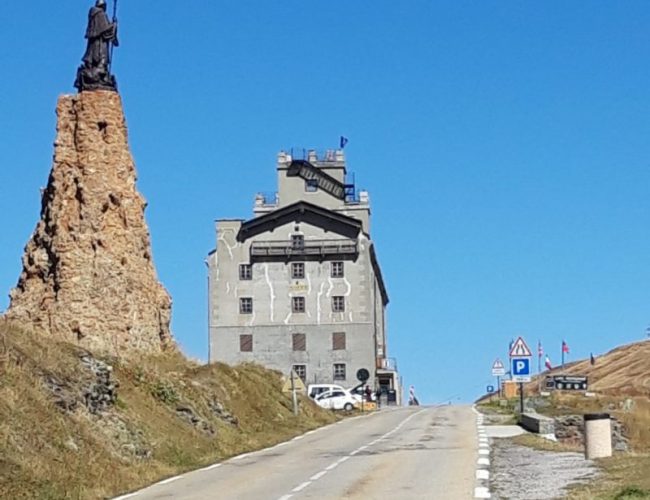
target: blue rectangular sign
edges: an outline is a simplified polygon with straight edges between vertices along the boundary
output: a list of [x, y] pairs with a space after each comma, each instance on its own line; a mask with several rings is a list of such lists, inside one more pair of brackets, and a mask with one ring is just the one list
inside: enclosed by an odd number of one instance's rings
[[531, 357], [515, 357], [511, 359], [511, 368], [512, 380], [519, 382], [529, 382], [531, 373]]

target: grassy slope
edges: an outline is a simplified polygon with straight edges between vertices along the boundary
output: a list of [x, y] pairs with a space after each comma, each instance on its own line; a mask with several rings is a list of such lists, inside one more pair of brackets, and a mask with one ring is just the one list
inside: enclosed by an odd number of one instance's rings
[[[79, 361], [83, 351], [76, 347], [12, 328], [0, 322], [0, 498], [103, 498], [141, 487], [158, 479], [284, 440], [301, 432], [333, 421], [336, 417], [321, 410], [307, 400], [301, 400], [301, 413], [297, 418], [292, 415], [290, 398], [281, 393], [281, 374], [253, 365], [230, 367], [221, 364], [200, 366], [175, 353], [155, 358], [142, 358], [135, 365], [104, 358], [114, 369], [114, 378], [119, 380], [118, 399], [109, 411], [101, 415], [90, 414], [83, 401], [83, 390], [96, 380], [95, 375]], [[79, 403], [75, 410], [66, 412], [54, 405], [52, 392], [46, 387], [45, 379], [52, 376], [63, 383], [71, 395], [78, 395]], [[195, 426], [177, 415], [177, 408], [188, 406], [201, 421]], [[233, 424], [212, 411], [216, 400], [238, 420]]]
[[[650, 341], [643, 341], [619, 347], [597, 358], [595, 364], [591, 365], [588, 359], [567, 364], [564, 370], [555, 368], [550, 374], [585, 375], [589, 377], [590, 390], [598, 394], [594, 398], [586, 398], [581, 394], [568, 391], [552, 392], [552, 408], [539, 410], [550, 415], [561, 414], [578, 414], [590, 412], [608, 412], [624, 423], [634, 453], [617, 453], [613, 457], [597, 461], [603, 473], [598, 480], [587, 485], [578, 486], [570, 492], [569, 499], [576, 500], [650, 498]], [[526, 386], [526, 394], [536, 393], [540, 383], [535, 380]], [[634, 402], [629, 410], [624, 409], [625, 400]], [[539, 447], [545, 444], [520, 443]]]

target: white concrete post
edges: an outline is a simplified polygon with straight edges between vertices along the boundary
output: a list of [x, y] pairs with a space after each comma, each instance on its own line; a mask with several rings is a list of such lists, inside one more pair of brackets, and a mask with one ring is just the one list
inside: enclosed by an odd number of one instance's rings
[[605, 457], [610, 457], [612, 453], [611, 420], [609, 414], [604, 413], [602, 414], [584, 414], [585, 432], [585, 459], [591, 459]]

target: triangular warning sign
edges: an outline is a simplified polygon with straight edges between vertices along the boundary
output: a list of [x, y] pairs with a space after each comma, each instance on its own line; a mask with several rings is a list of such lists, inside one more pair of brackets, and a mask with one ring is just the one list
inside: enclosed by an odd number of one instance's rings
[[492, 369], [504, 369], [505, 367], [501, 361], [501, 360], [497, 358], [494, 363]]
[[518, 337], [518, 338], [512, 346], [509, 355], [511, 357], [529, 357], [533, 355], [531, 351], [525, 342], [522, 337]]
[[292, 388], [292, 377], [293, 379], [293, 386], [297, 392], [305, 393], [306, 389], [305, 385], [301, 378], [293, 370], [288, 377], [287, 377], [282, 389], [283, 392], [291, 392]]

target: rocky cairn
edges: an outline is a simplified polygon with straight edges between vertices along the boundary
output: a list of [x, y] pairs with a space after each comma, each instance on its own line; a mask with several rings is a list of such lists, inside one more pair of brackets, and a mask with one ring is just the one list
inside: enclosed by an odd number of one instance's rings
[[152, 257], [149, 231], [144, 218], [146, 203], [136, 188], [136, 171], [128, 145], [127, 130], [119, 93], [110, 91], [93, 91], [59, 97], [57, 108], [57, 131], [53, 166], [47, 186], [42, 195], [41, 218], [23, 254], [23, 269], [16, 288], [11, 291], [7, 319], [90, 349], [121, 356], [137, 353], [157, 353], [173, 345], [170, 329], [171, 298], [157, 279]]

